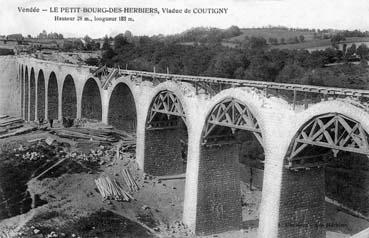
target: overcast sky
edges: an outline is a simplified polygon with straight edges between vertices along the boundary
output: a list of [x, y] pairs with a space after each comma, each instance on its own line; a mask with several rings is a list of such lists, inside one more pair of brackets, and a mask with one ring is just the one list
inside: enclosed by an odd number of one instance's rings
[[[74, 0], [0, 0], [0, 35], [5, 35], [13, 33], [18, 33], [36, 35], [43, 30], [62, 33], [66, 36], [83, 36], [87, 34], [94, 38], [106, 35], [112, 35], [129, 30], [135, 35], [169, 34], [178, 33], [192, 27], [205, 26], [224, 28], [234, 25], [244, 28], [249, 27], [258, 27], [270, 25], [281, 25], [289, 27], [351, 29], [369, 30], [369, 0], [247, 0], [138, 0]], [[37, 14], [29, 13], [18, 13], [18, 7], [38, 7], [46, 10], [52, 7], [78, 7], [157, 7], [161, 12], [161, 8], [228, 8], [227, 14], [156, 14], [92, 14], [88, 17], [96, 16], [101, 17], [125, 16], [134, 18], [135, 22], [60, 22], [54, 21], [54, 15], [71, 17], [83, 14], [67, 14], [43, 12]]]

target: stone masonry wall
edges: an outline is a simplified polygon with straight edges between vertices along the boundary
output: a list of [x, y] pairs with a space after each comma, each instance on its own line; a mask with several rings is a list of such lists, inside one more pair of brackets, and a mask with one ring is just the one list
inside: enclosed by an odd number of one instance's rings
[[369, 216], [369, 160], [367, 156], [348, 152], [339, 152], [337, 158], [333, 158], [331, 163], [326, 167], [326, 176], [325, 180], [326, 184], [326, 196], [352, 209], [361, 213], [366, 216]]
[[278, 237], [283, 238], [325, 238], [325, 191], [324, 168], [315, 168], [310, 170], [292, 171], [284, 168], [282, 182], [282, 188], [280, 204], [279, 227], [279, 232]]
[[0, 59], [0, 115], [7, 114], [13, 116], [17, 116], [17, 117], [21, 115], [21, 99], [20, 95], [21, 91], [20, 77], [17, 79], [18, 70], [16, 62], [14, 56], [1, 56]]
[[184, 173], [186, 168], [184, 161], [182, 157], [182, 143], [181, 145], [180, 140], [186, 132], [180, 128], [174, 128], [172, 129], [146, 129], [145, 138], [145, 153], [144, 170], [146, 173], [158, 176], [164, 175], [168, 175], [179, 174]]
[[241, 208], [240, 179], [239, 148], [239, 144], [229, 144], [218, 146], [201, 146], [199, 171], [198, 188], [197, 218], [196, 221], [196, 234], [203, 235], [218, 233], [231, 230], [236, 230], [240, 229], [242, 219]]

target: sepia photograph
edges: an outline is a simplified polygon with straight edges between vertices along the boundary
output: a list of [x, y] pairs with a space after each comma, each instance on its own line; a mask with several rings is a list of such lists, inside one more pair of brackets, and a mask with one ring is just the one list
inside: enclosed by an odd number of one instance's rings
[[105, 0], [0, 0], [0, 238], [317, 238], [369, 238], [369, 0], [329, 0]]

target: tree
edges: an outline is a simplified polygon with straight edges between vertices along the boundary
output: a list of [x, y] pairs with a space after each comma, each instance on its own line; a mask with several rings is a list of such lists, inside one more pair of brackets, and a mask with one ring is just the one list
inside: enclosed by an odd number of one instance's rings
[[294, 43], [299, 43], [299, 39], [296, 35], [294, 38]]
[[337, 34], [335, 35], [331, 38], [331, 42], [332, 46], [336, 47], [336, 45], [340, 43], [340, 42], [345, 40], [345, 37], [341, 34]]
[[121, 51], [125, 46], [129, 44], [129, 43], [126, 38], [125, 38], [123, 34], [117, 34], [119, 35], [115, 36], [114, 41], [114, 47], [115, 51]]
[[243, 62], [242, 57], [243, 56], [238, 53], [232, 51], [228, 52], [224, 52], [220, 53], [214, 58], [213, 59], [207, 71], [211, 76], [230, 78], [234, 78], [234, 73], [238, 68], [243, 67]]
[[276, 82], [289, 83], [301, 83], [300, 79], [301, 80], [305, 72], [305, 71], [301, 66], [294, 64], [291, 64], [287, 65], [281, 70], [276, 79]]
[[126, 30], [124, 34], [124, 36], [128, 42], [132, 43], [133, 41], [133, 35], [130, 31]]
[[106, 50], [110, 48], [110, 42], [108, 37], [107, 34], [104, 38], [104, 41], [102, 46], [102, 50]]
[[369, 49], [366, 44], [362, 44], [357, 48], [356, 52], [358, 56], [359, 55], [360, 58], [363, 59], [368, 59], [369, 53]]
[[350, 45], [352, 46], [348, 48], [346, 52], [346, 57], [347, 59], [355, 55], [353, 54], [356, 54], [356, 44], [352, 43], [354, 44]]
[[228, 28], [229, 29], [224, 30], [224, 38], [228, 38], [241, 35], [242, 33], [240, 29], [238, 29], [240, 28], [236, 26], [232, 26]]
[[267, 43], [265, 39], [262, 37], [253, 37], [255, 36], [251, 37], [249, 44], [249, 48], [253, 50], [258, 50], [265, 49], [267, 47]]
[[343, 56], [344, 55], [346, 55], [347, 48], [347, 44], [345, 42], [342, 47]]
[[304, 42], [305, 38], [304, 35], [300, 35], [299, 38], [300, 42]]
[[271, 36], [268, 40], [269, 44], [273, 45], [277, 45], [278, 43], [278, 39], [276, 38], [271, 38]]
[[88, 43], [92, 41], [92, 38], [87, 35], [84, 35], [86, 36], [82, 39], [87, 43]]
[[91, 58], [87, 58], [85, 61], [86, 64], [92, 66], [98, 66], [99, 64], [99, 59], [97, 58], [89, 57]]

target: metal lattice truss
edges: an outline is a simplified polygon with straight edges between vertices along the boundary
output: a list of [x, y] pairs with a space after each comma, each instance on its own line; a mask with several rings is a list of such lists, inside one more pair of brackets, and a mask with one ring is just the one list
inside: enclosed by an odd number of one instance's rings
[[368, 136], [359, 122], [350, 119], [340, 114], [333, 114], [333, 113], [316, 117], [305, 126], [297, 136], [294, 142], [291, 154], [288, 160], [292, 161], [301, 152], [309, 145], [318, 146], [332, 149], [334, 156], [336, 156], [339, 151], [345, 151], [369, 155]]
[[166, 90], [167, 91], [162, 91], [154, 98], [150, 111], [149, 118], [147, 123], [150, 125], [153, 121], [157, 120], [161, 120], [163, 119], [163, 115], [165, 116], [167, 120], [171, 120], [171, 116], [177, 116], [183, 119], [184, 123], [186, 121], [185, 118], [185, 114], [181, 103], [177, 96], [171, 92]]
[[208, 138], [216, 127], [230, 127], [233, 134], [237, 129], [249, 131], [253, 133], [261, 145], [263, 145], [261, 131], [259, 125], [257, 121], [250, 111], [248, 107], [242, 102], [236, 99], [232, 98], [227, 98], [215, 106], [211, 112], [208, 118], [205, 126], [205, 130], [203, 135], [203, 139]]

